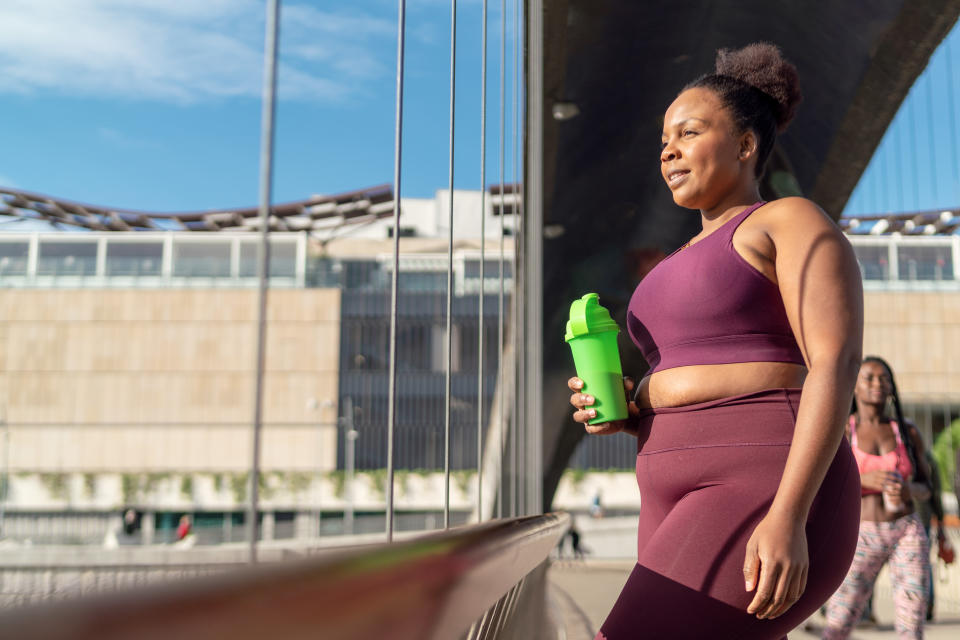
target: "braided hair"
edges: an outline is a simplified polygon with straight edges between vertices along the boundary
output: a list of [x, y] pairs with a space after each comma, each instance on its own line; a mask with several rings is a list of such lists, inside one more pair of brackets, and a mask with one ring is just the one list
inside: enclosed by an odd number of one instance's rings
[[[929, 484], [929, 480], [926, 476], [922, 468], [918, 463], [918, 457], [911, 434], [903, 413], [898, 391], [892, 369], [885, 360], [877, 356], [865, 356], [861, 364], [874, 363], [880, 365], [884, 370], [889, 379], [891, 387], [891, 395], [897, 422], [901, 431], [901, 438], [913, 468], [916, 481]], [[858, 411], [855, 397], [852, 402], [851, 415], [855, 415]]]

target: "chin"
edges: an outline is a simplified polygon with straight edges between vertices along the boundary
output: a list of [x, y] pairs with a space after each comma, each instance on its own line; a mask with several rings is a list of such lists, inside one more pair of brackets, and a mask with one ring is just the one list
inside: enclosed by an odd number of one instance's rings
[[696, 202], [694, 198], [686, 197], [675, 191], [672, 194], [674, 202], [679, 206], [684, 208], [691, 209], [700, 209], [700, 206]]

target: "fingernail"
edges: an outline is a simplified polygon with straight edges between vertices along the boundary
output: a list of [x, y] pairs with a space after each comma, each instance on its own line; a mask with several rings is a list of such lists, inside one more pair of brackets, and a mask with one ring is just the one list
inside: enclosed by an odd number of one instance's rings
[[593, 403], [594, 401], [594, 400], [593, 396], [587, 395], [585, 398], [585, 402], [589, 403]]
[[592, 409], [590, 410], [589, 411], [589, 415], [592, 417], [596, 417], [597, 412], [595, 412], [597, 411]]

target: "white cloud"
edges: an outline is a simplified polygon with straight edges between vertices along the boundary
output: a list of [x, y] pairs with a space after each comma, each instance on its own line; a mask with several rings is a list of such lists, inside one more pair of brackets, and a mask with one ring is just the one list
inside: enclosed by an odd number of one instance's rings
[[[258, 97], [262, 89], [264, 2], [251, 0], [4, 0], [0, 7], [0, 92], [16, 93], [54, 92], [71, 95], [89, 95], [182, 102], [192, 102], [239, 96]], [[361, 81], [388, 73], [388, 65], [377, 59], [369, 46], [379, 39], [392, 37], [392, 22], [353, 11], [333, 13], [288, 3], [283, 10], [281, 38], [282, 58], [279, 75], [281, 98], [315, 101], [340, 101], [364, 90]]]

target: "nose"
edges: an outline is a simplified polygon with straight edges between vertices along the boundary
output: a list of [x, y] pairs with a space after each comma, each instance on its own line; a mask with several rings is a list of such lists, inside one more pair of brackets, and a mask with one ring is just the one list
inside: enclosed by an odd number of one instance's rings
[[676, 160], [679, 156], [678, 152], [671, 142], [667, 142], [661, 151], [661, 162], [669, 162], [673, 160]]

